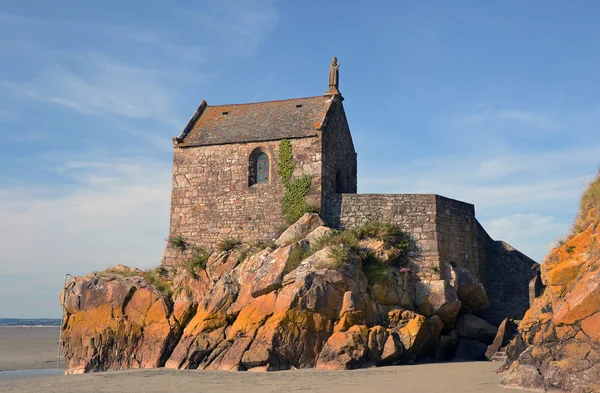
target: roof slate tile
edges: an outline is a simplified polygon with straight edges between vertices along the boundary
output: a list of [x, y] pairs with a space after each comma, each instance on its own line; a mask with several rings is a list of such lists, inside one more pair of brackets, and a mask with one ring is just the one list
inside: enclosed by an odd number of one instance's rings
[[332, 96], [317, 96], [312, 97], [254, 103], [211, 106], [206, 106], [199, 117], [189, 123], [178, 146], [182, 147], [277, 140], [287, 138], [297, 138], [317, 135], [317, 130], [321, 127], [332, 101]]

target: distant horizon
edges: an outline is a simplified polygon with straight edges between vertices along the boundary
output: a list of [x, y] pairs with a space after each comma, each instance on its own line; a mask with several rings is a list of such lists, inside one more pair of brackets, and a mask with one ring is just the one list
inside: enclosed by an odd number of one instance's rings
[[[47, 318], [43, 317], [35, 318], [8, 318], [0, 317], [0, 327], [8, 327], [31, 326], [39, 326], [60, 327], [61, 318]], [[27, 322], [36, 323], [38, 324], [30, 324]], [[57, 323], [55, 324], [51, 324], [49, 323]]]

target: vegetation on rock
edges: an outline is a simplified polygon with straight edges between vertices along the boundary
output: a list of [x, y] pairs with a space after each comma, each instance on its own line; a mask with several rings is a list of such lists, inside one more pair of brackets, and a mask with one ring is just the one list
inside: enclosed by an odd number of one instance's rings
[[187, 247], [187, 244], [184, 238], [180, 235], [176, 236], [171, 236], [169, 239], [169, 243], [175, 248], [181, 251], [185, 251]]
[[162, 267], [158, 267], [156, 268], [147, 270], [143, 273], [143, 277], [146, 281], [149, 284], [167, 296], [171, 296], [173, 292], [172, 288], [172, 284], [166, 276], [166, 270]]
[[308, 175], [304, 175], [292, 180], [295, 167], [291, 143], [288, 139], [282, 139], [279, 144], [278, 165], [277, 171], [285, 189], [285, 193], [283, 199], [283, 211], [285, 219], [291, 224], [297, 221], [305, 213], [314, 211], [315, 209], [307, 204], [306, 197], [310, 189], [312, 181], [312, 176]]
[[227, 238], [226, 238], [221, 240], [217, 243], [216, 248], [217, 250], [222, 251], [228, 252], [239, 249], [242, 245], [242, 243], [239, 239]]
[[194, 278], [198, 278], [196, 271], [196, 269], [203, 270], [205, 269], [209, 258], [209, 254], [204, 248], [200, 247], [195, 247], [193, 255], [186, 261], [184, 263], [184, 267]]

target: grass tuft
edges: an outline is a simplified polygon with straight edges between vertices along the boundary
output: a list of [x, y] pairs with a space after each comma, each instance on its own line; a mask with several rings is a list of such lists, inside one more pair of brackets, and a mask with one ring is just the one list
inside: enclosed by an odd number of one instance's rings
[[173, 294], [172, 286], [170, 281], [165, 277], [166, 271], [163, 267], [156, 267], [158, 268], [148, 270], [143, 273], [143, 277], [148, 284], [152, 286], [165, 295], [169, 297]]
[[235, 250], [237, 250], [241, 247], [242, 243], [240, 240], [231, 238], [226, 238], [219, 241], [216, 246], [217, 250], [228, 252]]
[[209, 258], [209, 254], [204, 248], [200, 247], [195, 247], [194, 252], [190, 259], [187, 260], [183, 266], [195, 279], [199, 278], [196, 272], [197, 269], [202, 270], [206, 269], [207, 263]]
[[175, 248], [183, 252], [187, 249], [187, 243], [183, 237], [180, 235], [176, 235], [178, 236], [173, 236], [169, 237], [169, 243]]

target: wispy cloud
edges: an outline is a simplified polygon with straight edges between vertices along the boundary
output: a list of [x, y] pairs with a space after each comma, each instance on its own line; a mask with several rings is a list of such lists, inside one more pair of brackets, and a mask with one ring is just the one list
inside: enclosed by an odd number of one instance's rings
[[521, 110], [511, 109], [504, 109], [497, 112], [498, 119], [507, 120], [512, 120], [536, 127], [548, 130], [554, 130], [562, 128], [557, 122], [546, 115], [534, 112], [530, 112]]
[[158, 118], [167, 124], [176, 125], [180, 123], [172, 113], [173, 103], [171, 95], [168, 90], [164, 88], [154, 75], [143, 70], [112, 63], [105, 60], [85, 68], [86, 72], [84, 77], [58, 64], [48, 68], [31, 81], [22, 83], [18, 83], [5, 81], [1, 84], [12, 91], [15, 95], [19, 95], [64, 106], [83, 113], [100, 116], [107, 115], [117, 115], [136, 118]]
[[[66, 191], [57, 196], [54, 190], [23, 188], [0, 189], [0, 241], [2, 252], [1, 258], [4, 271], [9, 273], [1, 275], [0, 282], [4, 293], [9, 293], [13, 296], [38, 286], [38, 280], [48, 283], [53, 292], [46, 290], [23, 301], [22, 311], [26, 316], [29, 309], [47, 310], [45, 316], [53, 316], [52, 310], [58, 310], [56, 303], [56, 290], [64, 273], [83, 274], [119, 263], [146, 268], [159, 264], [168, 227], [170, 187], [170, 168], [159, 162], [143, 157], [116, 157], [93, 161], [85, 161], [85, 156], [80, 160], [55, 163], [55, 171], [76, 183], [65, 187]], [[16, 315], [10, 304], [3, 302], [0, 306], [0, 315]]]
[[557, 233], [562, 233], [569, 224], [570, 226], [571, 220], [560, 219], [553, 216], [546, 216], [537, 214], [515, 213], [500, 218], [488, 220], [484, 223], [487, 231], [493, 235], [501, 235], [503, 240], [512, 245], [521, 244], [520, 251], [536, 259], [541, 263], [546, 255], [553, 247], [557, 238]]
[[529, 133], [537, 133], [540, 131], [553, 131], [560, 130], [562, 126], [559, 121], [549, 114], [541, 112], [510, 108], [497, 108], [490, 103], [486, 102], [473, 106], [472, 110], [462, 113], [454, 115], [453, 121], [456, 126], [463, 127], [478, 127], [476, 128], [486, 127], [493, 130], [502, 129], [506, 131], [506, 127], [519, 126], [519, 131], [525, 131]]
[[[250, 2], [239, 0], [223, 2], [214, 7], [204, 7], [203, 11], [176, 9], [171, 16], [179, 21], [180, 31], [169, 30], [160, 25], [144, 27], [93, 22], [49, 20], [42, 20], [4, 13], [0, 14], [7, 27], [38, 32], [51, 29], [65, 36], [80, 34], [83, 42], [72, 48], [32, 41], [25, 38], [0, 40], [0, 48], [22, 58], [22, 62], [39, 66], [34, 76], [25, 80], [18, 78], [8, 78], [0, 81], [5, 90], [13, 94], [62, 106], [86, 114], [98, 116], [119, 116], [155, 119], [172, 126], [180, 126], [182, 120], [176, 104], [179, 89], [203, 83], [220, 74], [219, 65], [237, 58], [253, 55], [264, 38], [274, 27], [278, 20], [277, 12], [270, 1]], [[194, 37], [210, 37], [210, 39], [191, 39]], [[81, 47], [87, 41], [89, 45]], [[133, 53], [131, 47], [137, 48]]]

